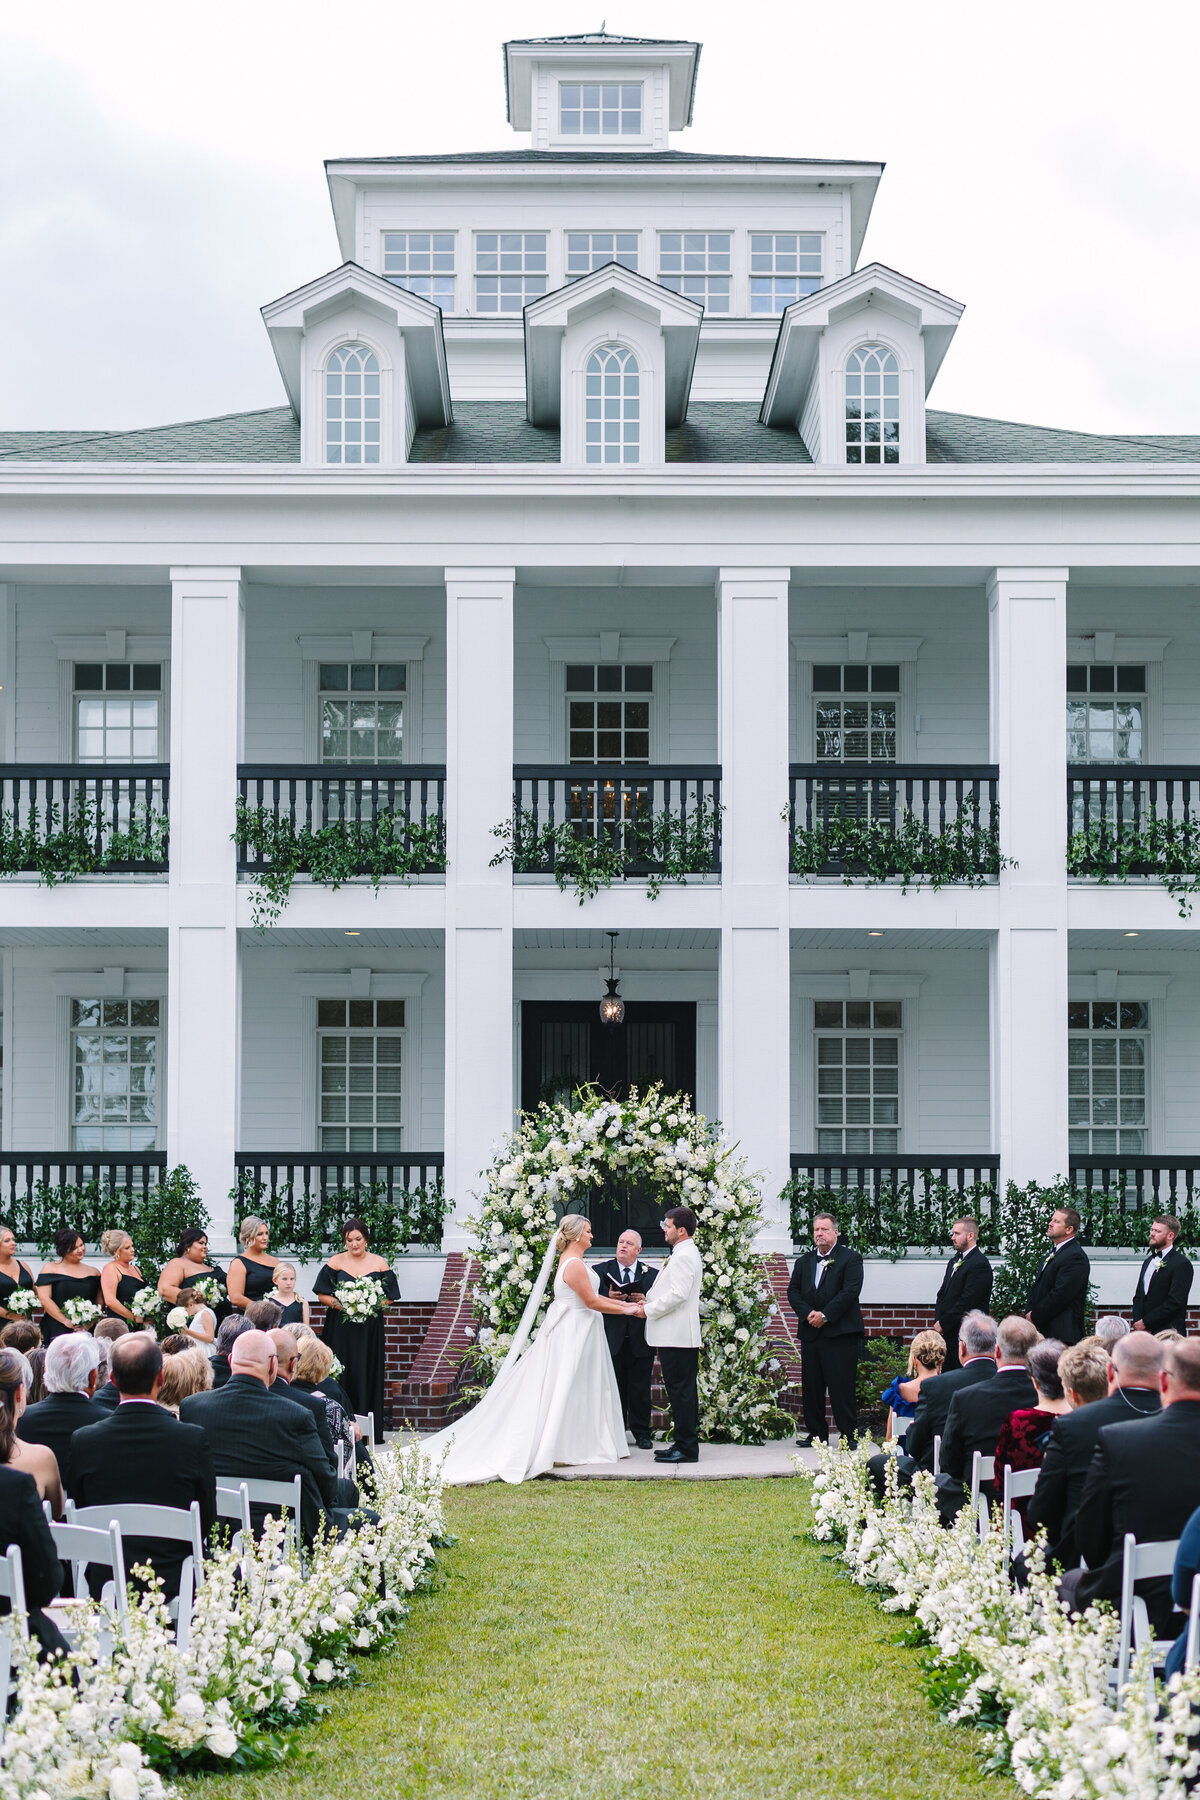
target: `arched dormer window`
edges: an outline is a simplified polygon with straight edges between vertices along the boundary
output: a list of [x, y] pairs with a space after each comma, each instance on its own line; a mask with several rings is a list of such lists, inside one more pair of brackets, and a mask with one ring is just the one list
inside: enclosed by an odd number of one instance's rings
[[595, 350], [589, 358], [586, 370], [585, 407], [585, 459], [588, 464], [637, 463], [641, 460], [640, 374], [638, 362], [632, 351], [610, 343]]
[[348, 343], [334, 349], [325, 364], [325, 462], [345, 464], [379, 463], [381, 459], [381, 393], [379, 363], [375, 354], [363, 345]]
[[900, 461], [900, 417], [899, 372], [895, 355], [882, 344], [867, 343], [852, 350], [847, 360], [845, 375], [845, 461], [850, 464], [894, 464]]

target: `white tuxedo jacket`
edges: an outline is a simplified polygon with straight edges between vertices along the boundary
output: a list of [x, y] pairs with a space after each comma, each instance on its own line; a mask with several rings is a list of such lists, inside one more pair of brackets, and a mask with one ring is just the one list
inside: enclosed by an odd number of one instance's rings
[[645, 1338], [647, 1345], [657, 1347], [699, 1348], [702, 1343], [699, 1306], [703, 1265], [701, 1255], [690, 1237], [678, 1243], [644, 1300], [646, 1316]]

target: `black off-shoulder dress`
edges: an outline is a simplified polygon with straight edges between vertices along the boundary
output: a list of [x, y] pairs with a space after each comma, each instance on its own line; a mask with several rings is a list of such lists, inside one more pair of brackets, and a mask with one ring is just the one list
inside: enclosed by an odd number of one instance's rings
[[[384, 1422], [384, 1363], [385, 1347], [384, 1314], [363, 1323], [349, 1323], [337, 1308], [326, 1308], [323, 1338], [343, 1364], [343, 1372], [338, 1378], [357, 1414], [374, 1413], [376, 1442], [382, 1442]], [[312, 1290], [317, 1298], [334, 1294], [339, 1285], [354, 1278], [346, 1272], [326, 1264], [321, 1268]], [[400, 1297], [397, 1279], [393, 1269], [370, 1271], [370, 1278], [379, 1281], [390, 1303], [398, 1302]]]

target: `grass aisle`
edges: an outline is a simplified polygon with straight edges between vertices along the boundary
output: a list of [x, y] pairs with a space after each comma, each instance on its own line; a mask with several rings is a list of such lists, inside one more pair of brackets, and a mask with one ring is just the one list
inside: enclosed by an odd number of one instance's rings
[[805, 1488], [790, 1479], [709, 1483], [538, 1482], [515, 1490], [494, 1487], [449, 1493], [447, 1511], [459, 1544], [443, 1555], [437, 1591], [418, 1598], [397, 1652], [368, 1665], [366, 1682], [335, 1697], [327, 1720], [302, 1733], [308, 1756], [270, 1776], [208, 1777], [181, 1785], [193, 1800], [373, 1800], [433, 1796], [456, 1800], [591, 1800], [593, 1796], [729, 1796], [741, 1800], [854, 1795], [919, 1800], [1014, 1795], [1010, 1784], [982, 1774], [968, 1733], [938, 1724], [918, 1686], [918, 1653], [898, 1644], [904, 1623], [882, 1613], [800, 1534], [809, 1522]]

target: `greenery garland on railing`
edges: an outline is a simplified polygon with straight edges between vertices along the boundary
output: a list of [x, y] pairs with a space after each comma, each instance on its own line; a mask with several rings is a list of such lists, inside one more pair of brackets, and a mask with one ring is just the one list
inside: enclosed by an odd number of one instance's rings
[[998, 823], [980, 824], [964, 812], [935, 831], [914, 814], [906, 811], [894, 823], [889, 817], [864, 818], [833, 811], [810, 828], [797, 824], [793, 829], [789, 864], [792, 874], [812, 877], [839, 865], [845, 886], [861, 880], [872, 886], [900, 876], [904, 893], [916, 881], [936, 890], [953, 883], [979, 888], [1013, 861], [1000, 853]]
[[518, 808], [512, 818], [492, 830], [502, 845], [489, 866], [511, 865], [515, 873], [553, 873], [560, 891], [574, 890], [581, 905], [618, 880], [646, 878], [648, 897], [655, 900], [665, 884], [683, 884], [689, 875], [715, 873], [719, 866], [720, 806], [701, 798], [686, 817], [667, 810], [652, 817], [647, 811], [615, 823], [565, 820], [557, 823], [540, 823], [531, 810]]
[[343, 1247], [342, 1234], [346, 1217], [357, 1216], [367, 1225], [372, 1250], [390, 1261], [414, 1248], [440, 1249], [445, 1219], [453, 1204], [440, 1183], [408, 1189], [394, 1188], [389, 1201], [385, 1181], [304, 1192], [288, 1181], [272, 1189], [245, 1170], [229, 1192], [239, 1219], [251, 1213], [261, 1218], [270, 1228], [270, 1248], [275, 1253], [318, 1262]]
[[[42, 1256], [49, 1254], [55, 1234], [66, 1225], [75, 1225], [89, 1245], [98, 1245], [104, 1232], [115, 1227], [128, 1231], [135, 1244], [135, 1259], [147, 1279], [154, 1281], [162, 1267], [175, 1253], [179, 1234], [190, 1225], [206, 1229], [210, 1221], [192, 1173], [182, 1164], [162, 1174], [144, 1193], [137, 1187], [113, 1187], [97, 1178], [83, 1183], [54, 1183], [41, 1179], [35, 1183], [27, 1206], [6, 1222], [11, 1224], [20, 1240], [34, 1245]], [[110, 1159], [119, 1161], [119, 1151]]]
[[1067, 850], [1067, 874], [1092, 878], [1102, 884], [1142, 877], [1160, 881], [1178, 905], [1180, 918], [1188, 918], [1192, 909], [1192, 896], [1200, 892], [1200, 820], [1163, 818], [1151, 807], [1137, 821], [1119, 824], [1103, 819], [1070, 834]]
[[125, 825], [114, 827], [98, 814], [94, 800], [81, 794], [65, 809], [51, 801], [43, 811], [34, 806], [21, 824], [15, 810], [0, 813], [0, 878], [34, 871], [43, 885], [53, 886], [85, 875], [103, 873], [132, 864], [166, 864], [168, 852], [169, 823], [167, 813], [147, 804], [132, 810]]
[[277, 921], [287, 904], [295, 876], [306, 872], [315, 883], [336, 890], [356, 877], [368, 876], [377, 891], [384, 878], [408, 880], [422, 873], [444, 873], [446, 866], [445, 823], [439, 819], [413, 822], [386, 811], [373, 821], [337, 820], [314, 830], [266, 806], [251, 807], [239, 797], [233, 839], [240, 851], [254, 850], [264, 863], [252, 870], [251, 914], [258, 931]]

